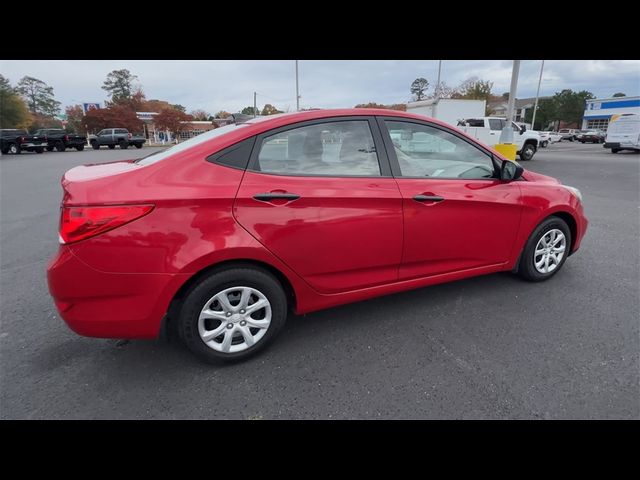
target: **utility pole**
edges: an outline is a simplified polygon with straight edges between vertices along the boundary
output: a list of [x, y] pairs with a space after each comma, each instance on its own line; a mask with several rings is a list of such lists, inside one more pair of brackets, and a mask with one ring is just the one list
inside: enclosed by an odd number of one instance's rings
[[257, 93], [255, 92], [254, 92], [254, 99], [253, 103], [254, 109], [253, 107], [254, 113], [254, 119], [257, 115], [257, 104], [256, 97]]
[[542, 76], [543, 72], [544, 64], [544, 60], [542, 60], [542, 62], [537, 90], [536, 94], [532, 123], [532, 129], [535, 130], [535, 119], [538, 106], [539, 94]]
[[440, 95], [440, 84], [441, 72], [442, 60], [439, 60], [438, 74], [437, 79], [435, 95], [436, 96], [436, 100], [439, 99]]
[[299, 101], [300, 97], [299, 92], [299, 86], [298, 65], [298, 60], [295, 60], [295, 74], [296, 94], [296, 111], [300, 111], [299, 105]]
[[520, 64], [520, 60], [514, 60], [513, 63], [512, 74], [506, 120], [505, 125], [501, 133], [499, 143], [502, 144], [513, 144], [513, 133], [514, 133], [512, 125], [516, 91]]

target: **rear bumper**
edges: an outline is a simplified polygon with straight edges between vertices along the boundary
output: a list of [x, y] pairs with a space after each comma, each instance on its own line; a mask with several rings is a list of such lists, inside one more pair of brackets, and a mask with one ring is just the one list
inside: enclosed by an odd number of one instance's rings
[[34, 150], [40, 148], [45, 148], [47, 145], [43, 143], [26, 142], [20, 144], [20, 148], [23, 150]]
[[613, 149], [611, 148], [621, 149], [640, 150], [640, 145], [637, 144], [613, 142], [605, 142], [603, 145], [604, 148]]
[[139, 274], [107, 273], [93, 269], [75, 256], [70, 247], [63, 245], [48, 265], [47, 272], [49, 291], [62, 318], [73, 331], [84, 336], [107, 338], [156, 338], [159, 334], [162, 318], [166, 312], [169, 304], [182, 279], [180, 274]]

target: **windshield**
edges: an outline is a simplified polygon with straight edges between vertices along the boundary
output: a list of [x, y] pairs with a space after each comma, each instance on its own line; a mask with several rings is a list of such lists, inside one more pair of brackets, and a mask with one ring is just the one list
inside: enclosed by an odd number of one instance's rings
[[244, 126], [244, 124], [231, 124], [207, 132], [199, 135], [174, 146], [161, 151], [155, 152], [136, 161], [137, 164], [143, 165], [147, 165], [155, 163], [175, 154], [186, 150], [192, 147], [228, 133], [236, 129]]

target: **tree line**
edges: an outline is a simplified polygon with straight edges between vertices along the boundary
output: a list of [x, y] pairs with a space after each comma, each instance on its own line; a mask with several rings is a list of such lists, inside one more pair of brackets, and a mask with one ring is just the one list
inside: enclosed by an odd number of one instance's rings
[[[188, 126], [182, 122], [197, 121], [211, 121], [215, 127], [214, 120], [227, 118], [231, 113], [222, 110], [212, 114], [200, 108], [187, 113], [184, 106], [163, 100], [147, 99], [141, 85], [135, 81], [139, 78], [126, 69], [110, 71], [101, 87], [107, 94], [108, 98], [104, 103], [104, 108], [90, 110], [85, 114], [82, 105], [70, 105], [65, 107], [66, 123], [64, 127], [67, 131], [86, 134], [114, 126], [125, 128], [132, 132], [143, 132], [143, 123], [137, 116], [136, 112], [155, 112], [159, 114], [153, 118], [156, 128], [169, 131], [176, 136]], [[63, 124], [59, 117], [61, 110], [61, 103], [55, 99], [53, 88], [40, 79], [28, 76], [24, 77], [13, 87], [9, 79], [0, 74], [0, 128], [16, 128], [36, 130], [42, 128], [63, 128]], [[265, 104], [262, 109], [256, 109], [256, 115], [271, 115], [283, 112], [270, 104]], [[254, 114], [254, 107], [246, 107], [241, 112], [250, 115]]]

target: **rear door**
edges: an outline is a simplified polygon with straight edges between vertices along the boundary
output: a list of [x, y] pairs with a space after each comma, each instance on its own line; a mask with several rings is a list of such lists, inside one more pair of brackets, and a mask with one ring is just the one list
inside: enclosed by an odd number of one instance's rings
[[404, 224], [404, 239], [403, 258], [399, 273], [399, 280], [430, 276], [483, 267], [498, 267], [507, 262], [510, 257], [518, 231], [521, 212], [521, 192], [517, 181], [506, 183], [497, 178], [496, 167], [491, 154], [453, 131], [425, 122], [394, 117], [380, 118], [381, 132], [386, 143], [389, 160], [403, 198]]
[[249, 165], [241, 183], [234, 206], [234, 214], [238, 222], [271, 252], [295, 271], [314, 289], [322, 293], [342, 292], [397, 281], [402, 251], [402, 202], [399, 190], [391, 172], [375, 119], [364, 117], [343, 117], [304, 122], [273, 130], [257, 137]]

